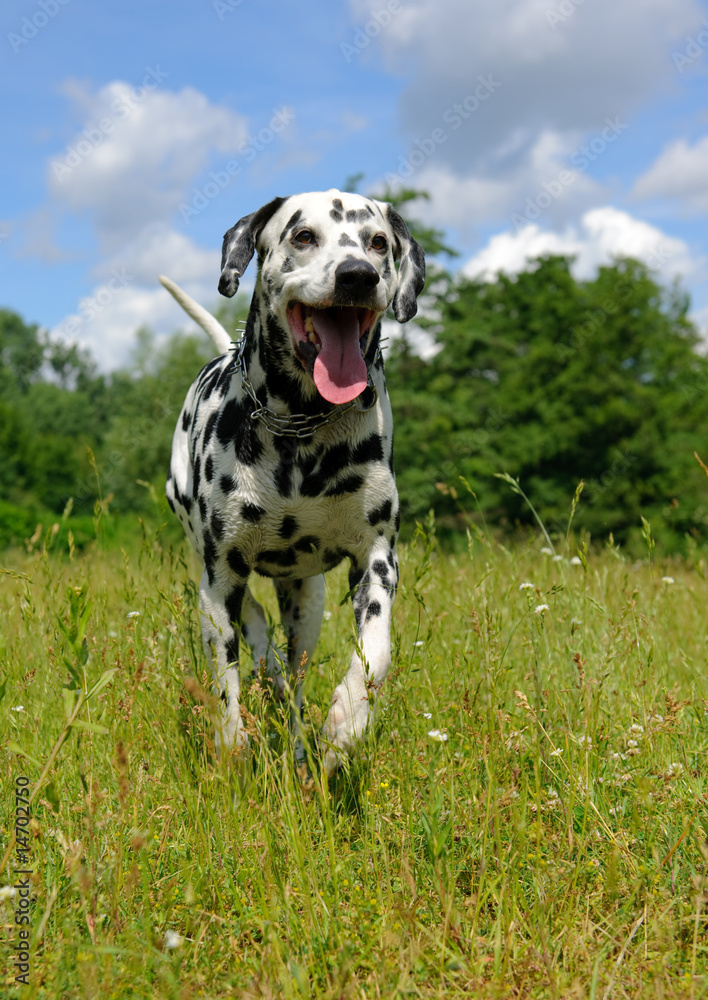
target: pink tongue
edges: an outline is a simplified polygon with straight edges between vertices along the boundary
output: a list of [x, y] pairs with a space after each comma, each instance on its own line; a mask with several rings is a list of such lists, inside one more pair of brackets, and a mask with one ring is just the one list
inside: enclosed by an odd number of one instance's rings
[[313, 325], [321, 343], [321, 349], [315, 361], [313, 376], [318, 391], [328, 401], [335, 404], [346, 403], [356, 398], [367, 386], [367, 369], [359, 347], [360, 330], [356, 309], [342, 309], [312, 310]]

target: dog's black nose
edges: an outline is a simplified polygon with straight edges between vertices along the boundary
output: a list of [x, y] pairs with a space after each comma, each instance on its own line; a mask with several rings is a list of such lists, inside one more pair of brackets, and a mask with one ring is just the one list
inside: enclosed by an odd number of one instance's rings
[[339, 264], [335, 272], [335, 295], [350, 300], [366, 296], [373, 290], [380, 280], [380, 276], [372, 264], [364, 260], [348, 259]]

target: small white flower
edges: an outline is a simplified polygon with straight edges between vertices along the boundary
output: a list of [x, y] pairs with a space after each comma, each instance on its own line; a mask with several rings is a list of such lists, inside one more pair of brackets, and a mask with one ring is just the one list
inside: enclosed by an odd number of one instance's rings
[[15, 896], [16, 894], [16, 889], [11, 886], [5, 886], [0, 888], [0, 903]]
[[428, 732], [428, 736], [432, 739], [439, 742], [444, 742], [448, 740], [448, 734], [437, 729], [434, 729]]
[[583, 624], [583, 620], [579, 618], [572, 618], [570, 624], [577, 627], [582, 625]]
[[625, 755], [622, 754], [618, 752], [614, 752], [611, 754], [611, 758], [615, 761], [621, 761], [626, 759]]
[[132, 611], [127, 613], [127, 618], [131, 619], [139, 616], [141, 612], [137, 611]]
[[551, 752], [550, 756], [555, 757], [560, 757], [563, 753], [564, 752], [563, 748], [557, 748]]
[[323, 620], [327, 621], [331, 620], [332, 616], [332, 612], [326, 609], [323, 613]]
[[570, 564], [573, 565], [582, 565], [582, 560], [576, 555], [577, 556], [573, 556], [570, 560]]
[[592, 738], [587, 735], [581, 735], [575, 738], [579, 746], [584, 747], [590, 749], [593, 745]]
[[552, 560], [554, 562], [562, 562], [564, 557], [560, 554], [555, 554], [557, 555], [553, 555]]
[[547, 555], [553, 555], [553, 552], [551, 548], [545, 546], [540, 549], [542, 554]]
[[644, 727], [637, 723], [633, 723], [630, 728], [630, 732], [637, 734], [644, 734]]
[[661, 581], [665, 584], [670, 585], [675, 583], [675, 581], [673, 577], [669, 576], [664, 576]]
[[169, 950], [174, 950], [179, 948], [183, 942], [182, 936], [177, 932], [172, 930], [168, 930], [165, 935], [165, 948]]
[[636, 740], [630, 739], [627, 743], [628, 747], [632, 748], [636, 748], [638, 746], [638, 742]]
[[672, 762], [669, 766], [665, 774], [665, 777], [670, 778], [676, 777], [682, 773], [684, 769], [682, 764], [679, 762]]
[[420, 640], [419, 641], [415, 641], [413, 644], [414, 647], [421, 647], [425, 645], [424, 641]]
[[538, 604], [534, 610], [534, 614], [539, 614], [551, 610], [547, 604]]
[[659, 714], [655, 714], [650, 716], [648, 720], [650, 724], [658, 725], [664, 722], [664, 717]]
[[556, 789], [551, 786], [548, 786], [546, 791], [549, 798], [559, 799], [559, 794]]
[[524, 582], [519, 585], [519, 591], [520, 591], [527, 589], [534, 589], [534, 584], [530, 582]]
[[24, 707], [23, 705], [19, 705], [14, 707], [10, 710], [17, 712], [19, 712], [24, 711]]
[[432, 713], [428, 712], [423, 712], [423, 717], [427, 719], [431, 719], [432, 717]]

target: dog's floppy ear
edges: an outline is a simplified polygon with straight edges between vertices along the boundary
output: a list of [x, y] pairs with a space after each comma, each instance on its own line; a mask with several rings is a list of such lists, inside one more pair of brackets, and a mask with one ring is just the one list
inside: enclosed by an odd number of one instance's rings
[[417, 313], [417, 298], [425, 284], [425, 262], [423, 249], [411, 236], [405, 222], [389, 204], [386, 208], [386, 215], [395, 237], [394, 259], [399, 259], [398, 284], [392, 305], [396, 320], [401, 324], [409, 320]]
[[262, 229], [286, 199], [278, 197], [256, 211], [238, 221], [224, 236], [222, 250], [222, 271], [218, 287], [219, 292], [227, 297], [232, 297], [238, 289], [239, 281], [255, 252], [256, 240]]

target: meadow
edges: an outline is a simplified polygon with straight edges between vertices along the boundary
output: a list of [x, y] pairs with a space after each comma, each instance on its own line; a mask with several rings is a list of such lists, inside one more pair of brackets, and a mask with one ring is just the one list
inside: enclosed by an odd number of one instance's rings
[[[145, 525], [135, 551], [119, 551], [101, 540], [79, 552], [56, 531], [3, 555], [0, 579], [0, 825], [1, 995], [28, 998], [398, 998], [517, 998], [702, 997], [708, 995], [707, 932], [708, 582], [699, 550], [682, 559], [663, 557], [645, 523], [643, 558], [632, 557], [613, 545], [585, 547], [570, 534], [549, 546], [541, 533], [505, 545], [478, 532], [456, 555], [440, 550], [431, 520], [401, 552], [401, 585], [395, 608], [393, 666], [380, 699], [378, 722], [357, 755], [328, 786], [311, 760], [313, 781], [303, 783], [294, 768], [284, 708], [272, 703], [263, 680], [246, 680], [244, 701], [253, 750], [241, 783], [232, 761], [215, 761], [209, 685], [200, 639], [196, 586], [200, 570], [186, 548]], [[325, 622], [306, 686], [306, 722], [316, 732], [352, 651], [353, 623], [344, 570], [328, 575]], [[18, 896], [10, 891], [19, 855], [14, 836], [17, 778], [25, 779], [33, 805], [25, 861], [31, 871], [30, 984], [17, 986], [11, 961]], [[264, 580], [257, 594], [275, 608]]]

